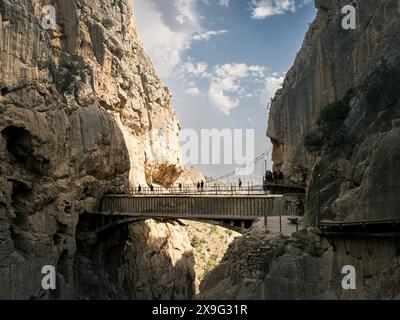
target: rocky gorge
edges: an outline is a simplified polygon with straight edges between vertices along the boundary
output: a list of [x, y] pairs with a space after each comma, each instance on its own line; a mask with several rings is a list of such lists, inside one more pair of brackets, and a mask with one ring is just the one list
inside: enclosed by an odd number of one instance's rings
[[[400, 15], [400, 1], [396, 0], [316, 0], [317, 15], [305, 37], [302, 47], [284, 81], [282, 89], [278, 90], [271, 104], [267, 133], [272, 142], [274, 166], [295, 182], [305, 180], [307, 187], [305, 222], [306, 229], [290, 237], [268, 234], [263, 230], [255, 229], [233, 243], [219, 266], [208, 275], [201, 285], [202, 299], [224, 298], [229, 299], [400, 299], [398, 240], [390, 231], [385, 237], [325, 237], [315, 227], [321, 220], [338, 221], [365, 221], [399, 219], [400, 205], [398, 196], [400, 185], [399, 175], [400, 143], [400, 49], [399, 45]], [[341, 284], [342, 268], [347, 265], [354, 266], [357, 273], [356, 290], [344, 290]], [[356, 10], [357, 23], [355, 31], [342, 29], [342, 7], [352, 5]]]
[[[187, 221], [149, 220], [122, 226], [97, 235], [86, 229], [88, 213], [97, 211], [104, 194], [135, 186], [153, 183], [166, 188], [177, 182], [188, 184], [205, 176], [182, 165], [179, 143], [180, 124], [171, 103], [171, 94], [158, 77], [138, 35], [131, 0], [0, 0], [0, 299], [211, 299], [305, 299], [400, 298], [399, 253], [392, 238], [366, 239], [326, 238], [314, 227], [318, 219], [338, 220], [398, 218], [399, 202], [400, 76], [400, 0], [316, 0], [317, 16], [311, 25], [292, 68], [272, 102], [267, 132], [273, 144], [274, 166], [293, 180], [301, 181], [305, 173], [307, 187], [306, 228], [290, 237], [265, 231], [262, 220], [241, 238], [223, 229]], [[344, 30], [341, 26], [341, 7], [353, 4], [357, 11], [357, 30]], [[46, 264], [57, 268], [57, 291], [48, 291], [41, 288], [42, 269]], [[357, 290], [343, 291], [341, 267], [352, 264], [357, 270]], [[44, 30], [42, 8], [47, 5], [55, 7], [57, 27]], [[337, 122], [330, 124], [322, 117], [324, 110], [332, 110]], [[336, 140], [327, 139], [323, 130], [334, 126]], [[347, 112], [336, 115], [339, 106]]]

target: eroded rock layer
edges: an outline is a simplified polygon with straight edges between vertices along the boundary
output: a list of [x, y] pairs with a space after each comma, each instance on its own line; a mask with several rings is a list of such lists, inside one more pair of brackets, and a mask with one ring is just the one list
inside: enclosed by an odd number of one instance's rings
[[[0, 139], [0, 298], [20, 299], [94, 297], [91, 291], [80, 292], [80, 276], [86, 269], [77, 259], [77, 227], [82, 213], [95, 212], [104, 193], [151, 182], [166, 186], [174, 182], [182, 172], [178, 136], [180, 125], [171, 106], [171, 94], [158, 78], [137, 34], [130, 1], [96, 0], [0, 0], [0, 7]], [[170, 245], [159, 260], [172, 259], [172, 264], [188, 263], [181, 273], [170, 273], [172, 267], [163, 271], [169, 284], [175, 278], [174, 287], [149, 289], [150, 278], [136, 294], [128, 290], [125, 297], [189, 297], [193, 278], [188, 260], [174, 261], [175, 247]], [[119, 259], [129, 259], [143, 250], [142, 255], [147, 255], [145, 241], [154, 242], [174, 238], [174, 232], [181, 232], [172, 225], [160, 224], [160, 230], [169, 229], [161, 236], [156, 223], [150, 232], [143, 232], [141, 244], [134, 253], [128, 250]], [[107, 242], [122, 241], [120, 252], [126, 243], [149, 227], [147, 223], [140, 223], [120, 236], [121, 230], [107, 235]], [[43, 265], [54, 265], [57, 270], [57, 292], [44, 291], [41, 285]], [[44, 5], [54, 6], [56, 14], [54, 29], [44, 29], [42, 23]], [[150, 258], [139, 264], [132, 263], [136, 277], [153, 263]], [[90, 244], [107, 249], [102, 237], [92, 235]], [[121, 296], [121, 291], [103, 288], [97, 297], [111, 297], [116, 292]], [[92, 270], [91, 279], [85, 279], [90, 283], [101, 277], [102, 270]], [[103, 263], [95, 263], [88, 267], [108, 265], [108, 261], [105, 257]]]
[[[265, 230], [254, 230], [233, 242], [221, 263], [207, 276], [201, 285], [201, 299], [265, 299], [269, 300], [284, 299], [400, 299], [400, 280], [399, 276], [400, 262], [397, 251], [393, 246], [393, 239], [389, 237], [378, 241], [366, 241], [362, 239], [348, 239], [344, 238], [332, 239], [321, 238], [313, 232], [305, 229], [289, 238], [282, 237], [278, 234], [267, 234]], [[342, 273], [343, 266], [352, 265], [356, 270], [355, 288], [348, 290], [344, 289], [342, 282], [348, 283], [345, 277], [348, 272]]]
[[[294, 180], [301, 181], [305, 171], [309, 188], [308, 211], [309, 215], [308, 224], [318, 210], [318, 198], [321, 206], [321, 218], [344, 220], [370, 219], [399, 217], [400, 202], [397, 195], [400, 191], [400, 168], [398, 161], [400, 154], [399, 108], [400, 48], [399, 36], [400, 24], [400, 4], [398, 0], [364, 0], [360, 1], [334, 0], [315, 0], [318, 13], [307, 34], [302, 47], [285, 79], [282, 89], [278, 91], [272, 103], [268, 126], [268, 135], [274, 144], [273, 155], [274, 164]], [[323, 109], [330, 103], [344, 101], [350, 106], [350, 111], [343, 124], [334, 128], [329, 134], [330, 149], [309, 153], [305, 147], [305, 137], [316, 130], [317, 121]], [[342, 7], [351, 3], [356, 9], [357, 30], [342, 29]], [[343, 141], [335, 140], [335, 136], [345, 135]], [[320, 197], [315, 196], [321, 190]]]

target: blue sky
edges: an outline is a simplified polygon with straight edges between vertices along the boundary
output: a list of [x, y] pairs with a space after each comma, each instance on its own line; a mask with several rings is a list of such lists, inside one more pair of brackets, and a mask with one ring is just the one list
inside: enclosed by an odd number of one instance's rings
[[[266, 135], [267, 116], [266, 105], [280, 86], [284, 76], [293, 63], [296, 54], [299, 50], [309, 24], [315, 16], [316, 10], [312, 0], [133, 0], [138, 29], [146, 50], [163, 82], [170, 87], [173, 97], [173, 107], [177, 112], [183, 129], [192, 129], [198, 132], [202, 129], [255, 129], [255, 148], [253, 157], [263, 152], [270, 145]], [[207, 175], [217, 176], [234, 168], [237, 164], [225, 164], [215, 165], [195, 165]]]

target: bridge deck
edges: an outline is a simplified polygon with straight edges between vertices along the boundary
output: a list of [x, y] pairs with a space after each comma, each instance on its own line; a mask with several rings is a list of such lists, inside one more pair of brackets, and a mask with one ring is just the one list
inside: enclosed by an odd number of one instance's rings
[[253, 220], [263, 216], [272, 214], [273, 206], [273, 200], [281, 196], [253, 195], [219, 195], [204, 194], [186, 195], [182, 195], [109, 195], [104, 197], [101, 204], [100, 213], [104, 215], [121, 215], [135, 217], [161, 218], [206, 219]]

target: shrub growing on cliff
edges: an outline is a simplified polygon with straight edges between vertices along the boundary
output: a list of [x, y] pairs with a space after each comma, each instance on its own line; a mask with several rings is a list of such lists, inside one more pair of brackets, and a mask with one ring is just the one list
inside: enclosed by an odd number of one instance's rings
[[323, 145], [323, 140], [321, 136], [320, 135], [319, 131], [312, 131], [314, 132], [310, 132], [305, 136], [304, 141], [304, 143], [305, 147], [308, 152], [318, 152], [322, 151]]
[[205, 274], [206, 274], [212, 270], [217, 264], [218, 257], [215, 253], [208, 258], [208, 259], [205, 266]]
[[201, 242], [199, 238], [195, 235], [194, 235], [191, 241], [191, 246], [196, 249], [200, 247], [201, 247]]
[[111, 29], [114, 25], [113, 21], [109, 18], [104, 18], [106, 19], [103, 19], [101, 23], [102, 23], [103, 26], [107, 29]]
[[305, 136], [304, 144], [307, 151], [312, 152], [331, 151], [341, 146], [345, 139], [347, 132], [343, 125], [344, 122], [350, 111], [350, 107], [348, 103], [341, 101], [332, 103], [323, 108], [317, 122], [318, 127], [317, 130], [310, 132]]
[[395, 66], [388, 65], [384, 59], [367, 78], [366, 78], [361, 87], [362, 92], [365, 94], [367, 105], [367, 111], [374, 112], [384, 109], [396, 106], [400, 98], [400, 65]]
[[76, 89], [80, 89], [85, 76], [83, 67], [80, 62], [75, 59], [71, 57], [62, 57], [58, 67], [51, 63], [49, 65], [49, 69], [57, 89], [61, 93], [74, 93]]

